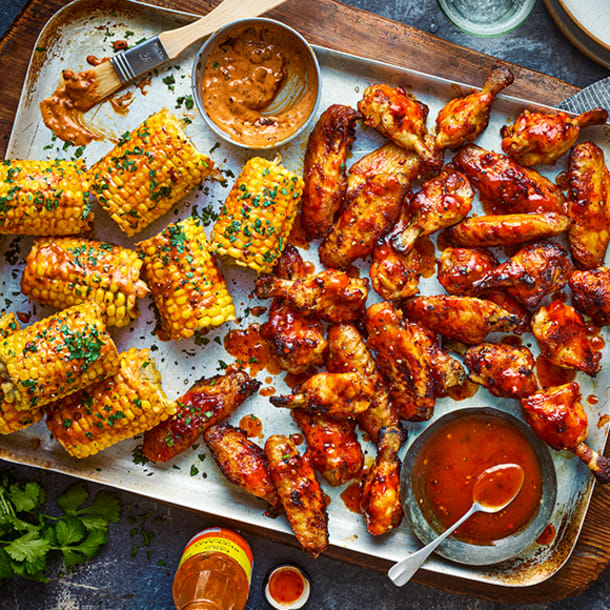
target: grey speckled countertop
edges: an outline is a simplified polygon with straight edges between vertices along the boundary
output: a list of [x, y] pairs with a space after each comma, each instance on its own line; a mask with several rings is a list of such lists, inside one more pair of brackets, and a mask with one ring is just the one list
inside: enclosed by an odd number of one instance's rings
[[[174, 570], [185, 542], [197, 531], [214, 523], [190, 512], [171, 507], [130, 494], [122, 493], [123, 517], [119, 525], [111, 526], [108, 543], [98, 557], [61, 578], [54, 576], [47, 585], [13, 579], [0, 585], [0, 608], [26, 610], [83, 610], [172, 609], [171, 587]], [[256, 557], [248, 609], [268, 608], [261, 593], [264, 576], [274, 566], [285, 561], [300, 564], [311, 576], [312, 594], [307, 608], [321, 610], [459, 609], [487, 610], [516, 607], [468, 598], [412, 584], [400, 589], [395, 588], [384, 574], [373, 572], [322, 557], [315, 561], [300, 551], [267, 540], [258, 536], [246, 535]], [[541, 0], [526, 24], [509, 34], [492, 38], [478, 38], [459, 31], [443, 15], [434, 0], [347, 0], [350, 4], [411, 25], [462, 45], [547, 73], [582, 87], [608, 75], [607, 71], [584, 56], [565, 39], [550, 17]], [[586, 608], [590, 610], [610, 608], [610, 575], [605, 573], [588, 590], [576, 597], [560, 602], [530, 606], [538, 610]], [[67, 476], [16, 466], [13, 471], [20, 479], [36, 478], [52, 493], [60, 492], [74, 481]], [[0, 33], [9, 27], [26, 0], [2, 0], [0, 8]], [[149, 547], [144, 544], [149, 534], [142, 535], [143, 530], [152, 534]], [[92, 484], [88, 486], [93, 494], [100, 487]]]

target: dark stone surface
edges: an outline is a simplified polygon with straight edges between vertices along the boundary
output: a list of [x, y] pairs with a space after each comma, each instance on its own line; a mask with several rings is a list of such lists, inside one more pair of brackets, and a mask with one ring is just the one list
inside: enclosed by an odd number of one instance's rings
[[[173, 608], [171, 593], [173, 574], [184, 544], [197, 531], [214, 523], [190, 512], [171, 507], [130, 494], [122, 493], [123, 516], [119, 525], [111, 526], [108, 543], [97, 558], [62, 577], [57, 576], [61, 566], [55, 565], [50, 583], [42, 584], [13, 580], [0, 584], [0, 608], [26, 610], [61, 609], [148, 610]], [[402, 608], [434, 610], [461, 609], [486, 610], [521, 607], [476, 600], [411, 584], [399, 590], [393, 586], [384, 574], [369, 571], [322, 557], [315, 561], [298, 550], [270, 542], [258, 536], [246, 535], [255, 555], [255, 566], [248, 608], [254, 610], [268, 608], [262, 595], [264, 576], [274, 566], [283, 562], [297, 563], [307, 571], [312, 580], [312, 595], [306, 608], [324, 610], [365, 609], [386, 610]], [[465, 46], [545, 72], [580, 86], [584, 86], [607, 75], [607, 71], [582, 55], [562, 36], [540, 1], [526, 24], [512, 33], [494, 38], [478, 38], [461, 32], [447, 20], [433, 0], [348, 0], [351, 4], [409, 24]], [[606, 600], [610, 597], [610, 578], [605, 574], [585, 592], [567, 601], [529, 606], [536, 610], [566, 610], [576, 608], [600, 610], [610, 607]], [[51, 494], [60, 492], [74, 482], [70, 477], [23, 467], [15, 467], [14, 472], [22, 479], [34, 478], [42, 482]], [[0, 33], [6, 29], [24, 4], [25, 0], [3, 0], [0, 4]], [[142, 528], [154, 534], [148, 547], [143, 544]], [[93, 494], [100, 487], [92, 484], [88, 487]]]

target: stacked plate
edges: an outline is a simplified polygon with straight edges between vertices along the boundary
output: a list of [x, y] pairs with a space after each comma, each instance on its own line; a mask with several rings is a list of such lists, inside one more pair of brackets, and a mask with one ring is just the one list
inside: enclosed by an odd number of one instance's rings
[[610, 68], [610, 0], [544, 0], [551, 15], [560, 29], [569, 40], [584, 53], [594, 60], [607, 68]]

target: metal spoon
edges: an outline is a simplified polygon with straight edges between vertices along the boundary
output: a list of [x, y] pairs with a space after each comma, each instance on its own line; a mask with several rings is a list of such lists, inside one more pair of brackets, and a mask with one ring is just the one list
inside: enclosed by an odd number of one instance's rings
[[[435, 549], [450, 535], [476, 512], [494, 513], [498, 512], [510, 504], [520, 491], [524, 481], [524, 471], [520, 465], [508, 463], [494, 466], [487, 469], [478, 476], [473, 487], [473, 503], [469, 510], [457, 521], [437, 538], [421, 549], [393, 565], [388, 571], [388, 575], [395, 585], [402, 586], [407, 583]], [[490, 499], [484, 496], [495, 485], [495, 497]], [[500, 478], [504, 479], [509, 474], [507, 486], [497, 485]]]

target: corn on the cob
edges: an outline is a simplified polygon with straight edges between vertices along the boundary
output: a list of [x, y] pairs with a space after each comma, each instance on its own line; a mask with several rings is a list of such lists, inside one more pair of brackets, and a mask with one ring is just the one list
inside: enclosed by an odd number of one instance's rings
[[165, 213], [188, 192], [205, 180], [213, 171], [213, 164], [208, 157], [197, 150], [184, 133], [179, 121], [169, 110], [164, 109], [145, 120], [138, 128], [121, 136], [118, 144], [89, 170], [93, 190], [102, 206], [125, 233], [130, 236], [140, 231]]
[[211, 238], [213, 251], [219, 254], [231, 256], [238, 265], [249, 267], [259, 272], [270, 272], [280, 256], [292, 228], [303, 189], [303, 180], [293, 173], [279, 165], [279, 161], [271, 162], [257, 157], [249, 160], [243, 168], [222, 209], [213, 230]]
[[78, 238], [66, 237], [62, 238], [36, 240], [26, 260], [26, 264], [21, 281], [21, 291], [27, 296], [38, 302], [60, 309], [89, 300], [95, 301], [101, 305], [103, 318], [106, 324], [112, 326], [124, 326], [137, 317], [136, 300], [147, 294], [148, 288], [140, 276], [142, 262], [135, 251], [112, 244]]
[[80, 160], [76, 162], [60, 161], [31, 161], [5, 160], [0, 163], [0, 234], [11, 234], [49, 236], [78, 234], [89, 230], [93, 215], [90, 209], [88, 176], [84, 162]]
[[175, 413], [177, 404], [167, 399], [161, 387], [161, 377], [147, 349], [139, 350], [132, 348], [120, 354], [120, 368], [115, 375], [67, 397], [47, 407], [47, 426], [53, 435], [71, 455], [80, 458], [86, 457], [120, 441], [149, 430]]
[[107, 332], [101, 316], [101, 308], [97, 303], [90, 301], [64, 310], [13, 333], [0, 341], [0, 381], [5, 401], [13, 404], [17, 410], [33, 409], [43, 406], [115, 373], [120, 360], [115, 346]]
[[157, 335], [163, 340], [172, 340], [190, 337], [199, 329], [219, 325], [235, 318], [234, 305], [221, 272], [209, 251], [209, 247], [202, 224], [197, 217], [189, 217], [184, 220], [166, 227], [162, 232], [150, 239], [139, 243], [137, 247], [144, 262], [143, 274], [152, 294], [162, 323]]
[[[0, 388], [0, 434], [8, 434], [27, 427], [32, 424], [41, 420], [44, 414], [42, 409], [36, 409], [25, 412], [17, 410], [13, 403], [9, 403], [4, 400], [4, 394]], [[21, 328], [14, 314], [10, 313], [0, 317], [0, 339], [7, 337]]]

